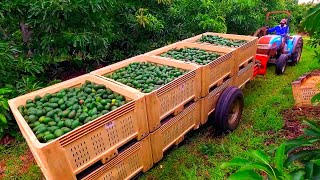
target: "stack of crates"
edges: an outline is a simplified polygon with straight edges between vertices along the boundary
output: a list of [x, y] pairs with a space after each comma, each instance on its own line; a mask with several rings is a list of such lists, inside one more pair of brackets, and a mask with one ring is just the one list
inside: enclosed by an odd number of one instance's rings
[[[149, 131], [146, 113], [145, 98], [121, 86], [89, 74], [85, 75], [54, 85], [16, 98], [9, 101], [10, 107], [13, 113], [21, 131], [26, 140], [28, 145], [43, 173], [47, 179], [101, 179], [108, 177], [119, 179], [124, 179], [140, 171], [145, 171], [153, 166], [150, 144]], [[87, 80], [98, 84], [102, 84], [114, 91], [126, 97], [130, 102], [98, 118], [48, 143], [40, 143], [34, 133], [18, 110], [18, 106], [24, 105], [28, 99], [33, 99], [38, 95], [42, 97], [47, 93], [53, 93], [58, 92], [64, 88], [79, 87]]]
[[[209, 115], [213, 113], [220, 95], [227, 87], [234, 86], [241, 88], [248, 82], [253, 78], [253, 74], [255, 63], [255, 57], [257, 46], [258, 37], [228, 34], [214, 33], [208, 32], [190, 38], [182, 41], [182, 43], [190, 47], [190, 43], [194, 47], [201, 49], [218, 53], [225, 53], [224, 55], [212, 62], [203, 67], [202, 74], [202, 88], [201, 111], [201, 124], [207, 123]], [[202, 37], [209, 35], [216, 36], [232, 40], [243, 40], [247, 42], [238, 47], [231, 47], [201, 42], [198, 40]]]
[[[203, 113], [208, 114], [210, 113], [206, 111], [213, 111], [217, 100], [220, 94], [226, 87], [231, 86], [233, 82], [234, 70], [234, 66], [236, 58], [236, 51], [232, 49], [218, 47], [216, 46], [209, 46], [201, 44], [185, 42], [179, 42], [147, 53], [148, 56], [154, 57], [160, 60], [168, 60], [176, 62], [183, 64], [188, 64], [200, 69], [202, 78], [201, 83], [201, 98], [199, 102], [202, 106], [201, 111], [201, 117], [200, 124], [202, 125], [206, 123], [208, 116], [202, 114]], [[181, 61], [165, 57], [161, 57], [160, 55], [170, 50], [175, 49], [180, 49], [183, 48], [195, 48], [204, 50], [208, 52], [212, 52], [216, 53], [220, 55], [220, 57], [208, 64], [204, 65], [198, 65], [198, 64]]]
[[165, 151], [174, 144], [177, 144], [182, 141], [185, 134], [191, 130], [199, 128], [200, 116], [200, 104], [198, 100], [201, 98], [201, 72], [199, 68], [191, 65], [168, 60], [160, 60], [154, 57], [144, 55], [140, 55], [98, 70], [90, 73], [104, 79], [115, 83], [119, 82], [106, 78], [104, 75], [111, 73], [134, 62], [148, 62], [162, 65], [166, 65], [189, 71], [187, 73], [179, 77], [167, 84], [149, 93], [142, 93], [137, 90], [127, 86], [125, 87], [145, 97], [147, 116], [149, 128], [153, 161], [155, 163], [161, 160]]
[[[212, 33], [204, 33], [234, 39], [247, 40], [245, 44], [237, 48], [224, 47], [198, 42], [201, 35], [160, 48], [145, 54], [134, 57], [97, 70], [90, 73], [16, 98], [9, 101], [10, 107], [16, 119], [17, 123], [45, 177], [51, 179], [129, 179], [141, 172], [145, 172], [162, 159], [164, 154], [171, 146], [179, 144], [187, 133], [198, 128], [208, 121], [208, 115], [214, 111], [219, 96], [226, 87], [233, 86], [241, 87], [253, 77], [254, 56], [257, 44], [257, 38], [252, 37]], [[40, 143], [26, 121], [18, 110], [18, 106], [25, 105], [26, 101], [38, 95], [43, 96], [47, 93], [54, 93], [66, 88], [81, 86], [87, 80], [101, 84], [126, 97], [130, 102], [48, 143]], [[172, 81], [149, 93], [143, 93], [138, 90], [104, 76], [110, 74], [119, 69], [125, 67], [134, 62], [147, 62], [174, 67], [189, 71]], [[176, 48], [196, 48], [220, 54], [219, 58], [206, 65], [199, 65], [159, 56], [163, 53]]]
[[[234, 67], [234, 71], [235, 75], [233, 81], [233, 85], [234, 85], [238, 87], [243, 87], [248, 81], [252, 79], [253, 70], [255, 69], [251, 68], [255, 65], [255, 56], [257, 48], [257, 43], [258, 39], [257, 37], [247, 36], [228, 34], [216, 33], [207, 32], [190, 38], [188, 39], [183, 40], [183, 42], [189, 42], [198, 44], [202, 44], [208, 46], [212, 46], [224, 48], [231, 50], [235, 50], [236, 56]], [[199, 40], [202, 36], [206, 36], [207, 35], [217, 36], [220, 37], [225, 38], [229, 40], [243, 40], [247, 42], [238, 47], [231, 47], [213, 44], [207, 43], [199, 42]]]

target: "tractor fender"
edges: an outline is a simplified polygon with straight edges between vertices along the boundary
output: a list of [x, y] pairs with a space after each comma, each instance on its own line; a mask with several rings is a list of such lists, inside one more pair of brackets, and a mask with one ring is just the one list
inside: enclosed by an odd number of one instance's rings
[[293, 54], [296, 50], [296, 47], [299, 41], [297, 40], [302, 39], [302, 36], [298, 35], [293, 35], [295, 36], [292, 36], [294, 42], [293, 43], [293, 47], [292, 52]]

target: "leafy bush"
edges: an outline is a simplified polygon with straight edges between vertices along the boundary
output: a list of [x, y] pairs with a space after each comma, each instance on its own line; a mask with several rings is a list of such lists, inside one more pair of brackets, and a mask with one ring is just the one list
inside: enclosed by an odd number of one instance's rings
[[[320, 45], [320, 25], [319, 27], [320, 21], [320, 5], [319, 3], [313, 7], [310, 8], [307, 16], [303, 22], [302, 25], [305, 29], [311, 36], [311, 38], [309, 42], [311, 46], [315, 48]], [[315, 53], [315, 59], [317, 59], [320, 64], [320, 50], [316, 48]]]
[[12, 93], [12, 90], [8, 88], [0, 88], [0, 139], [7, 133], [10, 131], [14, 130], [13, 125], [12, 127], [13, 122], [12, 121], [12, 117], [9, 110], [8, 99]]
[[[271, 180], [292, 179], [320, 179], [320, 149], [300, 149], [304, 147], [313, 146], [320, 141], [320, 126], [310, 121], [303, 121], [309, 127], [304, 130], [304, 135], [300, 137], [293, 140], [290, 140], [282, 144], [277, 148], [274, 156], [267, 154], [260, 150], [251, 150], [248, 159], [242, 158], [235, 158], [228, 162], [221, 165], [222, 168], [231, 167], [239, 167], [238, 171], [230, 176], [228, 179], [263, 179], [262, 172], [266, 174], [267, 178]], [[298, 164], [294, 164], [294, 162], [298, 162]]]
[[231, 161], [222, 165], [222, 169], [231, 166], [237, 166], [241, 168], [235, 173], [230, 176], [229, 179], [263, 179], [260, 173], [259, 175], [255, 170], [266, 173], [268, 179], [273, 180], [290, 179], [290, 176], [284, 170], [284, 161], [283, 161], [285, 157], [285, 146], [283, 143], [276, 151], [274, 159], [271, 161], [271, 157], [264, 153], [263, 151], [259, 150], [254, 150], [250, 151], [249, 155], [249, 159], [237, 158], [232, 159]]
[[0, 36], [3, 41], [2, 45], [8, 47], [4, 49], [0, 47], [0, 51], [13, 56], [2, 61], [8, 69], [0, 69], [1, 74], [6, 75], [0, 81], [0, 85], [8, 83], [13, 79], [17, 80], [24, 76], [34, 76], [41, 77], [52, 64], [58, 64], [64, 61], [104, 61], [109, 63], [133, 56], [196, 34], [208, 31], [221, 32], [232, 32], [240, 34], [251, 34], [264, 23], [265, 12], [273, 10], [282, 9], [294, 9], [297, 4], [297, 0], [275, 1], [247, 1], [243, 0], [239, 1], [196, 0], [192, 1], [184, 0], [179, 1], [165, 0], [120, 1], [100, 0], [98, 4], [96, 0], [80, 1], [46, 0], [2, 0], [0, 11]]

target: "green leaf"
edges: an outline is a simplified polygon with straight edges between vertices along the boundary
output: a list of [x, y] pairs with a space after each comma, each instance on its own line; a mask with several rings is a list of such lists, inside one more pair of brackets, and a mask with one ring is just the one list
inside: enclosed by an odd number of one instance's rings
[[219, 167], [223, 168], [237, 166], [241, 166], [246, 165], [250, 163], [251, 162], [245, 159], [239, 158], [235, 158], [226, 163], [224, 163]]
[[287, 141], [288, 142], [285, 142], [286, 147], [285, 149], [285, 153], [287, 154], [298, 148], [299, 148], [303, 146], [310, 146], [314, 145], [310, 142], [310, 139], [306, 139], [305, 137], [299, 137], [299, 138]]
[[8, 93], [12, 92], [12, 90], [8, 88], [0, 88], [0, 95], [8, 94]]
[[261, 175], [252, 170], [247, 170], [243, 171], [239, 171], [233, 174], [229, 177], [228, 176], [228, 180], [261, 180], [263, 179]]
[[315, 137], [313, 136], [317, 137], [320, 137], [320, 133], [313, 129], [303, 129], [304, 133], [306, 136], [310, 136]]
[[289, 174], [285, 172], [283, 175], [283, 179], [292, 179], [290, 174]]
[[269, 159], [268, 157], [263, 151], [259, 150], [255, 150], [251, 151], [251, 152], [250, 156], [255, 159], [259, 161], [268, 165], [269, 165]]
[[319, 133], [317, 134], [320, 134], [320, 130], [319, 126], [315, 123], [311, 121], [307, 120], [304, 120], [303, 123], [305, 124], [315, 131]]
[[297, 170], [290, 173], [291, 177], [292, 180], [304, 180], [305, 172], [304, 170], [300, 169], [301, 170]]
[[0, 124], [7, 124], [7, 118], [4, 116], [6, 115], [0, 114]]
[[263, 171], [268, 174], [268, 175], [273, 176], [272, 169], [267, 165], [263, 163], [262, 163], [257, 162], [253, 163], [243, 166], [239, 169], [239, 171], [250, 170], [256, 170]]
[[[294, 146], [304, 144], [309, 144], [310, 142], [303, 136], [301, 137], [299, 137], [295, 139], [289, 140], [286, 142], [285, 143], [286, 146]], [[287, 147], [286, 148], [287, 150]]]
[[3, 101], [0, 101], [0, 102], [4, 109], [9, 110], [9, 106], [8, 101], [7, 99], [3, 99]]
[[306, 173], [306, 177], [304, 178], [308, 179], [312, 179], [313, 172], [313, 168], [314, 164], [313, 162], [308, 162], [307, 164], [306, 162], [305, 169]]
[[316, 160], [311, 160], [313, 163], [320, 166], [320, 159], [314, 159]]
[[319, 26], [318, 26], [320, 23], [320, 4], [318, 4], [313, 7], [309, 9], [308, 14], [308, 15], [305, 19], [303, 23], [303, 26], [306, 27], [307, 30], [309, 30], [309, 32], [314, 32], [319, 30]]
[[319, 93], [315, 95], [311, 98], [311, 102], [313, 105], [316, 101], [320, 101], [320, 93]]
[[314, 164], [313, 171], [313, 179], [320, 179], [320, 166], [316, 164]]
[[280, 145], [276, 151], [275, 156], [275, 161], [276, 167], [280, 173], [281, 174], [283, 174], [283, 167], [285, 155], [285, 145], [284, 143]]
[[298, 161], [303, 159], [308, 156], [315, 157], [320, 153], [320, 150], [304, 150], [300, 151], [296, 153], [289, 155], [290, 156], [286, 159], [285, 163], [284, 163], [286, 167], [288, 166], [294, 161], [298, 160]]

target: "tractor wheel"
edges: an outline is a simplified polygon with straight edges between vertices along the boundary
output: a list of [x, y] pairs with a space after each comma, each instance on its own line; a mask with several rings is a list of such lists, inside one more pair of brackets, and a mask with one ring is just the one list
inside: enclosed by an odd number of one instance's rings
[[279, 75], [283, 74], [285, 70], [287, 65], [288, 55], [286, 54], [281, 54], [279, 58], [277, 59], [276, 64], [276, 74]]
[[240, 121], [242, 114], [244, 104], [243, 100], [243, 96], [242, 92], [239, 88], [235, 87], [227, 87], [220, 96], [219, 98], [216, 106], [215, 117], [214, 125], [215, 125], [218, 132], [219, 133], [225, 132], [228, 131], [233, 131], [238, 125]]
[[303, 40], [304, 39], [300, 38], [297, 40], [297, 44], [295, 48], [293, 53], [292, 53], [290, 65], [294, 65], [298, 63], [300, 60], [302, 52], [303, 44]]

